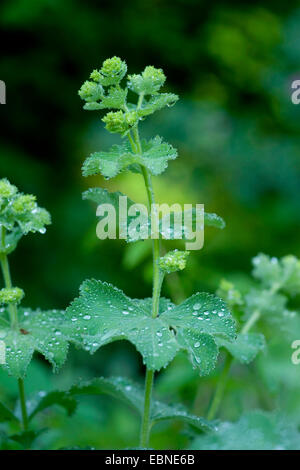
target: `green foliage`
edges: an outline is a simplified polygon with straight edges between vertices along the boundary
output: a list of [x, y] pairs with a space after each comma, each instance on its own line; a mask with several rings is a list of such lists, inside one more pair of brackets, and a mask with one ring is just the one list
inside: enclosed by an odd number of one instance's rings
[[258, 353], [264, 349], [266, 345], [264, 336], [259, 333], [243, 333], [238, 335], [235, 341], [230, 342], [224, 339], [218, 340], [218, 345], [225, 347], [236, 360], [243, 364], [248, 364], [254, 360]]
[[60, 326], [63, 322], [64, 316], [63, 312], [58, 310], [42, 311], [38, 309], [34, 311], [30, 309], [18, 308], [18, 325], [16, 329], [9, 325], [5, 317], [5, 312], [0, 318], [1, 339], [5, 341], [6, 351], [6, 362], [0, 366], [11, 375], [17, 378], [24, 378], [34, 352], [38, 352], [44, 356], [52, 365], [54, 370], [57, 370], [65, 361], [67, 354], [68, 346], [67, 342], [61, 333]]
[[[75, 385], [69, 390], [68, 395], [77, 397], [81, 395], [96, 395], [107, 394], [119, 400], [121, 400], [137, 411], [141, 416], [143, 413], [143, 405], [144, 393], [143, 388], [129, 380], [122, 377], [111, 377], [109, 378], [96, 378], [88, 382], [85, 382]], [[212, 424], [203, 418], [190, 414], [181, 406], [168, 405], [157, 400], [153, 400], [151, 405], [150, 418], [152, 427], [161, 421], [172, 420], [176, 420], [192, 426], [202, 431], [208, 431], [215, 428]]]
[[262, 282], [263, 286], [267, 288], [274, 288], [283, 290], [286, 293], [290, 295], [295, 295], [300, 293], [300, 260], [291, 255], [279, 259], [275, 257], [271, 257], [263, 254], [260, 254], [253, 259], [254, 270], [253, 268], [253, 276]]
[[[45, 225], [49, 225], [51, 221], [49, 213], [45, 209], [38, 207], [35, 196], [19, 193], [16, 187], [10, 184], [7, 179], [2, 179], [0, 182], [0, 225], [4, 228], [12, 232], [17, 231], [14, 237], [15, 243], [20, 235], [20, 231], [24, 234], [31, 232], [36, 232], [45, 233]], [[3, 240], [1, 250], [6, 252], [5, 248], [8, 242]]]
[[[119, 215], [119, 197], [126, 197], [127, 207], [128, 211], [135, 202], [120, 192], [109, 192], [105, 189], [101, 188], [91, 188], [83, 193], [83, 199], [92, 201], [98, 205], [105, 204], [109, 204], [114, 207], [116, 214], [116, 223], [118, 227], [120, 220]], [[158, 231], [163, 238], [170, 240], [181, 238], [186, 241], [188, 229], [182, 224], [181, 229], [175, 226], [174, 213], [172, 212], [164, 216], [159, 217]], [[125, 221], [128, 228], [126, 242], [132, 242], [143, 239], [143, 231], [139, 230], [130, 230], [131, 226], [135, 220], [135, 216], [128, 216], [126, 221], [121, 220], [121, 227], [125, 230]], [[222, 229], [225, 225], [225, 223], [221, 217], [215, 214], [208, 213], [204, 213], [204, 222], [206, 226], [211, 226]], [[183, 216], [185, 217], [189, 217], [193, 228], [196, 228], [196, 209], [192, 209], [192, 211], [184, 211]], [[148, 237], [150, 237], [151, 229], [151, 218], [145, 216], [145, 224], [141, 228], [146, 229], [145, 231]], [[164, 230], [163, 222], [165, 217], [168, 218], [168, 224], [167, 231]], [[197, 216], [201, 219], [202, 213]], [[185, 214], [189, 212], [190, 217]]]
[[122, 291], [108, 284], [93, 280], [84, 281], [80, 289], [80, 297], [76, 299], [66, 311], [66, 320], [63, 326], [63, 331], [66, 337], [93, 353], [101, 346], [115, 340], [126, 339], [133, 343], [142, 355], [144, 362], [149, 369], [158, 370], [166, 366], [174, 357], [178, 350], [183, 349], [187, 351], [193, 365], [198, 368], [201, 375], [207, 374], [214, 368], [218, 350], [214, 337], [224, 337], [232, 340], [235, 335], [234, 324], [225, 305], [220, 299], [208, 294], [196, 294], [178, 306], [170, 306], [161, 312], [158, 318], [151, 318], [151, 303], [130, 299], [124, 295]]
[[11, 410], [8, 409], [4, 404], [0, 402], [0, 422], [14, 421], [18, 421], [18, 419]]
[[67, 393], [62, 391], [52, 391], [48, 393], [41, 391], [34, 395], [36, 396], [31, 396], [29, 401], [27, 403], [27, 409], [29, 417], [30, 422], [37, 414], [42, 412], [55, 405], [57, 405], [65, 409], [69, 417], [75, 412], [77, 405], [77, 401], [71, 396]]
[[[140, 155], [132, 152], [129, 142], [121, 145], [113, 145], [109, 152], [94, 152], [84, 163], [82, 170], [84, 176], [88, 176], [101, 174], [108, 179], [114, 177], [122, 171], [131, 166], [136, 164], [145, 166], [154, 175], [158, 175], [163, 172], [166, 168], [169, 160], [174, 160], [177, 156], [177, 152], [171, 145], [164, 143], [160, 137], [156, 137], [148, 142], [142, 140], [142, 149], [143, 153]], [[123, 125], [118, 119], [112, 121], [112, 125]], [[127, 124], [122, 120], [124, 124], [124, 132], [128, 129]], [[108, 114], [105, 121], [108, 122]], [[118, 113], [111, 113], [115, 115]]]
[[260, 411], [257, 411], [244, 414], [236, 423], [230, 423], [226, 422], [218, 424], [218, 429], [211, 434], [197, 437], [190, 448], [193, 450], [286, 450], [295, 450], [300, 448], [299, 439], [300, 435], [296, 425], [285, 417], [275, 413], [268, 413]]
[[158, 69], [152, 66], [147, 66], [144, 71], [140, 74], [128, 75], [128, 87], [133, 91], [138, 94], [152, 95], [158, 92], [165, 82], [166, 78], [162, 70]]

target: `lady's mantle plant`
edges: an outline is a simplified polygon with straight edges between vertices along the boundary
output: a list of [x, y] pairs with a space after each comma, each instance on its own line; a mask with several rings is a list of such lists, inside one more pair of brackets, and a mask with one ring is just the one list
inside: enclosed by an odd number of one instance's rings
[[[24, 295], [23, 290], [12, 283], [8, 259], [8, 255], [13, 252], [22, 236], [32, 232], [46, 233], [46, 226], [51, 222], [49, 213], [37, 205], [35, 196], [20, 193], [17, 188], [6, 179], [0, 179], [0, 259], [4, 283], [4, 287], [0, 291], [0, 339], [5, 347], [1, 363], [1, 367], [18, 380], [21, 414], [23, 429], [27, 430], [29, 421], [35, 412], [29, 415], [26, 405], [23, 380], [34, 351], [41, 353], [56, 369], [65, 361], [67, 350], [67, 343], [59, 329], [63, 316], [62, 312], [57, 310], [44, 311], [25, 308], [20, 305]], [[4, 405], [0, 403], [0, 421], [18, 421], [18, 417]], [[0, 449], [2, 444], [0, 438]]]
[[[215, 366], [218, 353], [218, 344], [221, 338], [230, 342], [235, 339], [235, 324], [225, 303], [218, 297], [205, 293], [197, 293], [179, 305], [175, 305], [160, 296], [164, 275], [185, 268], [187, 253], [176, 251], [160, 256], [160, 239], [153, 239], [153, 294], [151, 299], [130, 299], [120, 290], [110, 284], [96, 280], [86, 280], [80, 288], [80, 296], [71, 304], [66, 313], [69, 324], [64, 323], [64, 333], [78, 345], [93, 354], [102, 346], [115, 340], [126, 339], [133, 343], [142, 356], [146, 368], [145, 389], [143, 403], [136, 399], [130, 400], [139, 403], [138, 407], [142, 413], [141, 447], [148, 447], [150, 426], [159, 414], [151, 397], [154, 374], [169, 363], [181, 349], [186, 351], [193, 366], [198, 368], [201, 375], [209, 374]], [[139, 124], [143, 119], [166, 106], [173, 106], [178, 98], [176, 94], [160, 92], [166, 78], [162, 70], [148, 65], [141, 74], [127, 75], [125, 86], [121, 85], [127, 72], [126, 63], [116, 56], [103, 62], [102, 68], [91, 73], [90, 80], [85, 82], [79, 91], [80, 97], [85, 101], [84, 110], [109, 110], [102, 119], [108, 132], [119, 134], [123, 140], [120, 144], [114, 145], [110, 150], [96, 152], [88, 157], [83, 166], [83, 176], [102, 175], [106, 178], [112, 178], [122, 171], [129, 170], [137, 173], [137, 177], [143, 179], [150, 207], [155, 202], [152, 184], [152, 176], [160, 175], [167, 167], [168, 161], [177, 158], [177, 152], [173, 147], [158, 136], [148, 141], [139, 137]], [[110, 193], [101, 188], [93, 188], [84, 193], [84, 198], [92, 200], [98, 204], [110, 202], [115, 205], [120, 193]], [[205, 221], [215, 226], [223, 226], [223, 219], [211, 214], [206, 214]], [[178, 417], [180, 413], [176, 410], [166, 412], [161, 408], [161, 416], [172, 418]], [[119, 394], [122, 383], [122, 378], [109, 383], [118, 385]], [[134, 386], [129, 384], [127, 393], [138, 393]], [[133, 103], [128, 101], [129, 89], [136, 98]], [[201, 427], [209, 427], [209, 423], [202, 420]]]

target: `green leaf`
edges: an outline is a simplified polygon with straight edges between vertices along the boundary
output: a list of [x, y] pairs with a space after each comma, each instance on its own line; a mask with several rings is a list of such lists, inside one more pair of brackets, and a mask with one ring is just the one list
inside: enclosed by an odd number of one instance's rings
[[295, 256], [289, 255], [280, 259], [263, 254], [259, 254], [252, 260], [254, 265], [253, 276], [261, 281], [265, 287], [270, 288], [275, 287], [283, 290], [290, 295], [295, 295], [300, 293], [300, 261]]
[[147, 102], [145, 99], [141, 108], [137, 110], [138, 114], [140, 117], [144, 117], [154, 113], [155, 112], [167, 106], [170, 107], [174, 105], [178, 100], [179, 99], [177, 95], [176, 94], [168, 93], [159, 93], [159, 94], [152, 96]]
[[148, 95], [152, 95], [158, 92], [161, 87], [164, 83], [166, 79], [162, 69], [158, 69], [152, 66], [147, 66], [144, 71], [140, 74], [134, 74], [128, 76], [128, 87], [134, 92], [138, 94]]
[[86, 176], [101, 174], [106, 178], [110, 178], [114, 177], [120, 172], [133, 165], [144, 165], [153, 175], [157, 175], [163, 172], [167, 167], [168, 160], [177, 158], [177, 151], [170, 145], [162, 141], [161, 137], [156, 137], [148, 142], [142, 140], [142, 153], [141, 155], [133, 153], [129, 143], [124, 143], [121, 145], [113, 145], [108, 152], [96, 152], [90, 155], [85, 161], [82, 168], [83, 175]]
[[106, 95], [101, 98], [100, 107], [99, 109], [106, 109], [104, 108], [113, 109], [121, 109], [125, 106], [128, 91], [127, 89], [123, 89], [118, 86], [113, 86], [109, 88], [107, 95]]
[[291, 420], [278, 413], [270, 413], [259, 411], [255, 411], [243, 415], [237, 422], [233, 423], [224, 422], [219, 425], [217, 430], [211, 433], [197, 437], [189, 448], [192, 450], [300, 450], [300, 435], [296, 425], [291, 422]]
[[284, 295], [280, 294], [275, 294], [268, 290], [255, 289], [251, 289], [245, 297], [246, 308], [245, 310], [247, 318], [255, 311], [259, 311], [261, 316], [265, 317], [270, 321], [276, 322], [277, 321], [283, 319], [283, 314], [286, 308], [287, 299]]
[[177, 150], [173, 148], [170, 144], [163, 142], [161, 137], [157, 136], [148, 142], [142, 140], [142, 150], [143, 152], [140, 163], [146, 167], [153, 175], [159, 175], [167, 168], [168, 160], [174, 160], [177, 156]]
[[11, 410], [9, 410], [1, 401], [0, 403], [0, 422], [15, 421], [19, 421], [18, 419]]
[[[69, 392], [70, 396], [107, 394], [127, 404], [137, 411], [142, 416], [143, 412], [144, 394], [142, 387], [127, 379], [120, 377], [113, 377], [109, 378], [97, 378], [90, 381], [77, 384], [72, 387]], [[212, 424], [203, 418], [189, 414], [183, 407], [173, 406], [168, 405], [156, 400], [152, 400], [150, 416], [150, 420], [152, 425], [164, 420], [178, 420], [204, 431], [210, 430], [214, 428]]]
[[23, 234], [19, 227], [15, 227], [12, 232], [6, 232], [5, 235], [4, 242], [4, 246], [0, 245], [0, 254], [4, 254], [7, 255], [13, 252], [16, 248], [20, 239], [22, 238]]
[[35, 431], [31, 430], [27, 430], [29, 431], [23, 431], [17, 434], [12, 435], [8, 436], [8, 439], [16, 442], [20, 445], [21, 445], [24, 450], [29, 449], [33, 446], [32, 445], [37, 438], [44, 430]]
[[[51, 223], [50, 214], [45, 209], [41, 208], [37, 205], [35, 196], [18, 192], [17, 188], [9, 183], [7, 179], [0, 179], [0, 224], [8, 230], [13, 231], [17, 230], [18, 227], [24, 235], [30, 232], [38, 232], [43, 233], [46, 231], [45, 226]], [[12, 243], [13, 247], [17, 243], [21, 235], [16, 231], [10, 240], [8, 240], [8, 244]], [[5, 239], [4, 250], [7, 243]]]
[[16, 378], [23, 378], [33, 355], [34, 351], [41, 353], [52, 365], [55, 371], [65, 362], [68, 348], [68, 344], [61, 332], [60, 326], [64, 319], [64, 312], [57, 310], [42, 311], [38, 310], [34, 311], [29, 309], [20, 308], [18, 311], [18, 329], [12, 329], [8, 324], [5, 318], [0, 318], [1, 339], [5, 342], [6, 350], [6, 360], [5, 364], [1, 364], [1, 367]]
[[[203, 212], [203, 209], [192, 208], [191, 210], [185, 210], [183, 213], [181, 230], [175, 224], [175, 216], [173, 211], [170, 215], [163, 216], [161, 220], [160, 219], [159, 230], [162, 236], [166, 239], [172, 240], [175, 239], [181, 239], [185, 240], [191, 238], [190, 235], [191, 229], [195, 232], [197, 229], [197, 222], [202, 226], [204, 221], [204, 226], [211, 226], [222, 229], [226, 226], [225, 221], [219, 216], [213, 213], [209, 213]], [[163, 224], [165, 219], [167, 222], [167, 230], [165, 230]], [[184, 225], [188, 220], [192, 228]]]
[[[98, 205], [109, 204], [114, 207], [116, 215], [116, 222], [118, 227], [119, 221], [119, 217], [120, 197], [126, 198], [127, 212], [136, 203], [120, 192], [109, 192], [105, 189], [101, 188], [91, 188], [83, 193], [83, 199], [90, 200]], [[185, 240], [190, 231], [186, 226], [182, 225], [180, 231], [175, 224], [175, 219], [174, 212], [170, 212], [170, 217], [163, 216], [159, 222], [159, 232], [163, 238], [170, 239], [181, 239]], [[140, 226], [134, 231], [130, 229], [132, 224], [135, 220], [137, 216], [127, 216], [127, 218], [121, 225], [123, 228], [125, 234], [125, 226], [127, 223], [127, 237], [126, 242], [132, 242], [144, 239], [144, 231], [150, 239], [151, 229], [151, 218], [146, 215], [145, 216], [145, 224], [141, 227], [147, 229], [142, 231]], [[223, 228], [226, 225], [223, 219], [215, 214], [204, 213], [204, 220], [208, 220], [208, 225], [212, 225], [219, 228]], [[191, 219], [192, 229], [196, 231], [196, 210], [195, 208], [190, 211], [185, 211], [184, 214], [186, 217], [187, 212], [191, 212]], [[167, 222], [167, 230], [165, 229], [164, 224], [165, 219]], [[200, 216], [198, 214], [198, 221]]]
[[254, 360], [258, 353], [264, 349], [266, 345], [264, 336], [259, 333], [249, 333], [245, 334], [239, 334], [234, 342], [229, 342], [224, 339], [218, 339], [218, 345], [226, 348], [235, 359], [244, 364], [248, 364]]
[[75, 412], [77, 405], [77, 401], [66, 392], [62, 391], [53, 391], [48, 393], [41, 391], [28, 399], [29, 405], [27, 402], [27, 411], [29, 415], [29, 421], [37, 414], [54, 405], [58, 405], [66, 410], [69, 417]]
[[[127, 237], [126, 241], [131, 242], [140, 240], [144, 239], [143, 234], [138, 228], [134, 231], [130, 231], [130, 225], [136, 218], [136, 216], [127, 216], [124, 221], [120, 220], [120, 212], [119, 210], [120, 206], [119, 201], [119, 197], [126, 198], [126, 206], [128, 211], [132, 205], [135, 204], [131, 199], [120, 192], [116, 192], [110, 193], [106, 189], [100, 188], [91, 188], [84, 192], [82, 196], [84, 200], [89, 200], [96, 203], [98, 205], [109, 204], [114, 207], [116, 216], [116, 220], [117, 228], [122, 228], [125, 234], [127, 232]], [[150, 233], [150, 229], [148, 226], [146, 231]]]
[[153, 319], [146, 308], [125, 296], [123, 292], [109, 284], [94, 280], [88, 280], [83, 283], [80, 289], [80, 297], [76, 299], [66, 311], [66, 319], [63, 329], [66, 336], [91, 353], [95, 352], [99, 347], [116, 340], [126, 339], [133, 343], [142, 355], [145, 363], [150, 369], [158, 370], [169, 363], [175, 355], [178, 348], [173, 332], [159, 318]]
[[151, 300], [133, 300], [125, 296], [123, 292], [109, 284], [94, 280], [86, 280], [80, 288], [80, 296], [67, 308], [63, 331], [66, 337], [91, 353], [95, 352], [101, 346], [116, 340], [126, 339], [135, 345], [138, 351], [142, 354], [145, 365], [150, 369], [157, 370], [165, 366], [172, 360], [179, 349], [187, 350], [193, 364], [198, 366], [201, 374], [207, 374], [214, 368], [217, 353], [217, 349], [214, 337], [222, 336], [229, 340], [235, 337], [235, 330], [234, 323], [223, 301], [212, 295], [203, 293], [195, 295], [178, 306], [174, 306], [162, 300], [161, 306], [163, 310], [157, 318], [151, 318]]
[[181, 347], [186, 350], [193, 365], [198, 366], [201, 375], [208, 375], [215, 366], [218, 351], [216, 341], [217, 338], [224, 338], [229, 341], [235, 338], [235, 325], [225, 303], [220, 299], [213, 295], [205, 293], [199, 293], [194, 295], [179, 305], [162, 313], [159, 317], [177, 330], [177, 340]]
[[136, 156], [132, 152], [128, 143], [125, 143], [121, 145], [113, 145], [108, 152], [96, 152], [90, 155], [85, 161], [83, 165], [82, 170], [83, 176], [87, 176], [101, 174], [106, 178], [110, 178], [114, 177], [121, 171], [126, 168], [130, 165], [136, 162]]
[[210, 226], [221, 229], [224, 229], [226, 225], [225, 221], [221, 217], [214, 213], [207, 213], [205, 212], [204, 216], [204, 220], [205, 226]]

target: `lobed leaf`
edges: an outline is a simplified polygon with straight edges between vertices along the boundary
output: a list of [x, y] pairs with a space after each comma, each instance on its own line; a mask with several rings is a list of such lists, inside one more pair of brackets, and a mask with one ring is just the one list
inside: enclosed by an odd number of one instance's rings
[[[120, 192], [110, 192], [102, 188], [91, 188], [83, 193], [83, 199], [90, 200], [98, 205], [105, 204], [109, 204], [114, 207], [116, 214], [116, 218], [117, 226], [119, 223], [119, 197], [127, 198], [127, 210], [136, 203]], [[169, 218], [165, 215], [160, 219], [158, 228], [162, 237], [166, 239], [181, 239], [185, 240], [187, 235], [190, 231], [184, 224], [180, 225], [180, 231], [175, 223], [174, 212], [171, 212]], [[132, 242], [144, 239], [144, 229], [150, 238], [151, 230], [151, 219], [146, 217], [145, 222], [141, 227], [137, 227], [135, 231], [130, 230], [131, 227], [137, 216], [128, 216], [126, 221], [128, 230], [127, 231], [127, 242]], [[214, 226], [218, 228], [222, 228], [226, 225], [223, 219], [215, 214], [204, 213], [204, 218], [205, 224]], [[191, 221], [193, 230], [196, 230], [196, 209], [192, 209], [191, 214]], [[164, 226], [164, 222], [167, 218], [168, 225], [167, 232]], [[125, 225], [123, 222], [122, 226], [125, 230]], [[185, 211], [184, 216], [185, 214], [189, 211]]]
[[[72, 387], [69, 391], [70, 396], [107, 394], [126, 403], [138, 412], [142, 416], [143, 412], [144, 394], [142, 387], [125, 378], [119, 377], [113, 377], [109, 378], [97, 378], [90, 381], [77, 384]], [[182, 407], [168, 405], [157, 400], [152, 400], [150, 415], [151, 424], [154, 425], [158, 422], [172, 419], [180, 421], [193, 426], [201, 430], [207, 431], [215, 428], [210, 422], [201, 417], [190, 414]]]
[[171, 93], [160, 93], [153, 96], [148, 100], [144, 100], [143, 104], [140, 109], [137, 110], [139, 117], [143, 118], [154, 113], [155, 112], [165, 107], [170, 107], [174, 105], [179, 99], [178, 95]]
[[197, 437], [189, 448], [192, 450], [300, 450], [300, 434], [296, 425], [291, 422], [291, 420], [278, 413], [270, 413], [259, 411], [254, 411], [244, 415], [235, 423], [224, 422], [219, 425], [217, 430], [211, 433]]
[[62, 391], [52, 391], [48, 393], [40, 391], [38, 393], [30, 397], [29, 403], [27, 403], [27, 411], [29, 415], [29, 420], [32, 420], [35, 415], [55, 405], [57, 405], [65, 409], [68, 415], [71, 416], [75, 412], [77, 405], [77, 401], [66, 392]]
[[19, 308], [18, 313], [19, 320], [17, 329], [12, 329], [8, 324], [4, 317], [0, 317], [1, 339], [5, 342], [6, 350], [5, 363], [0, 366], [15, 378], [23, 378], [25, 375], [33, 354], [36, 351], [42, 354], [52, 365], [55, 371], [65, 362], [69, 345], [63, 336], [60, 328], [64, 319], [64, 312], [57, 310], [42, 311], [38, 309], [35, 311], [29, 309]]
[[67, 338], [91, 353], [95, 352], [101, 346], [116, 340], [126, 339], [134, 344], [143, 357], [145, 365], [152, 370], [158, 370], [166, 366], [174, 357], [178, 350], [182, 349], [187, 351], [193, 364], [199, 368], [202, 375], [208, 374], [214, 368], [218, 350], [214, 337], [223, 337], [231, 341], [235, 336], [235, 325], [224, 302], [212, 295], [203, 293], [195, 295], [177, 307], [163, 300], [161, 304], [161, 314], [156, 318], [151, 317], [151, 299], [139, 300], [127, 298], [123, 292], [109, 284], [94, 280], [86, 280], [80, 288], [80, 296], [67, 308], [63, 331]]
[[219, 346], [225, 347], [235, 359], [244, 364], [248, 364], [254, 360], [258, 353], [264, 349], [266, 345], [264, 336], [259, 333], [249, 333], [245, 334], [239, 334], [234, 342], [229, 342], [224, 339], [220, 339], [217, 341]]
[[83, 175], [86, 176], [101, 174], [106, 178], [110, 178], [114, 177], [122, 171], [135, 165], [142, 165], [149, 169], [149, 170], [153, 175], [157, 175], [163, 172], [167, 167], [168, 160], [177, 158], [177, 151], [170, 145], [162, 141], [161, 137], [155, 137], [153, 140], [142, 142], [142, 154], [133, 153], [129, 143], [124, 143], [121, 145], [113, 145], [108, 152], [96, 152], [90, 155], [85, 161], [82, 168]]

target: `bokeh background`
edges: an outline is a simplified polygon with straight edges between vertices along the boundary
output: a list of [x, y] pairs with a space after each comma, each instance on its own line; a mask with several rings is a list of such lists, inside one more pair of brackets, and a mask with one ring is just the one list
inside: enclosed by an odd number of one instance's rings
[[[138, 73], [147, 65], [162, 67], [168, 77], [166, 90], [180, 94], [180, 100], [175, 107], [159, 112], [141, 126], [145, 137], [159, 134], [179, 149], [179, 157], [161, 177], [154, 179], [158, 202], [204, 203], [207, 211], [219, 213], [227, 222], [226, 230], [207, 229], [204, 250], [191, 253], [188, 268], [177, 277], [170, 277], [163, 292], [177, 302], [199, 290], [214, 292], [223, 276], [243, 286], [249, 282], [251, 258], [259, 252], [280, 256], [291, 253], [300, 257], [299, 231], [300, 227], [300, 108], [291, 103], [291, 82], [300, 75], [300, 11], [298, 2], [251, 1], [237, 2], [182, 0], [107, 1], [45, 0], [2, 0], [0, 8], [1, 46], [0, 77], [7, 85], [7, 104], [1, 107], [0, 177], [7, 177], [23, 191], [36, 194], [40, 204], [51, 212], [53, 222], [45, 235], [27, 235], [11, 258], [13, 281], [26, 291], [26, 306], [47, 308], [65, 308], [77, 294], [79, 285], [84, 279], [93, 277], [111, 282], [133, 297], [151, 296], [151, 242], [142, 242], [132, 245], [117, 241], [100, 242], [96, 237], [95, 207], [80, 198], [83, 190], [98, 185], [125, 192], [134, 200], [145, 201], [142, 179], [128, 172], [111, 181], [81, 177], [81, 164], [91, 151], [106, 149], [118, 138], [104, 132], [99, 113], [83, 111], [77, 91], [92, 69], [99, 67], [105, 58], [115, 55], [127, 60], [129, 73]], [[104, 398], [82, 399], [80, 409], [71, 419], [58, 410], [45, 415], [43, 425], [51, 428], [41, 438], [42, 445], [56, 447], [93, 445], [99, 448], [131, 447], [137, 444], [138, 418], [117, 402]], [[274, 409], [278, 404], [288, 413], [299, 413], [299, 371], [287, 365], [289, 352], [284, 356], [278, 344], [270, 356], [264, 355], [254, 366], [234, 368], [221, 416], [225, 419], [236, 419], [243, 408]], [[92, 357], [71, 349], [68, 362], [58, 376], [52, 376], [49, 366], [38, 357], [31, 367], [26, 385], [28, 393], [41, 388], [66, 387], [80, 377], [87, 378], [99, 375], [126, 375], [136, 380], [142, 380], [143, 366], [133, 347], [122, 341], [103, 348]], [[202, 379], [192, 370], [184, 357], [180, 357], [157, 377], [157, 393], [161, 398], [183, 402], [196, 413], [205, 414], [217, 376]], [[152, 445], [158, 448], [184, 446], [189, 435], [177, 423], [160, 425], [153, 433]], [[14, 381], [0, 373], [0, 395], [12, 401], [17, 393]]]

